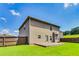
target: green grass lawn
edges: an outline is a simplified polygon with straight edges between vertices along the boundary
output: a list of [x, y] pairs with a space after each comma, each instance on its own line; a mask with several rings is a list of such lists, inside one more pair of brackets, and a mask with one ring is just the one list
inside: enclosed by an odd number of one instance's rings
[[79, 34], [75, 34], [77, 35], [65, 35], [64, 38], [79, 38]]
[[0, 55], [3, 56], [73, 56], [71, 55], [77, 56], [78, 55], [79, 57], [79, 43], [66, 43], [66, 41], [63, 45], [59, 46], [45, 47], [47, 48], [43, 47], [34, 45], [24, 45], [12, 46], [4, 47], [0, 47]]

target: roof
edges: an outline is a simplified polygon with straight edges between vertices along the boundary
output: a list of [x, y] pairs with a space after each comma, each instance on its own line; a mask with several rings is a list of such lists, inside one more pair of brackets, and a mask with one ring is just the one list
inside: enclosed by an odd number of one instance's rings
[[19, 31], [29, 19], [33, 20], [44, 23], [50, 25], [60, 28], [60, 26], [54, 24], [48, 23], [50, 22], [43, 21], [33, 17], [29, 16], [28, 16], [21, 26], [20, 25]]

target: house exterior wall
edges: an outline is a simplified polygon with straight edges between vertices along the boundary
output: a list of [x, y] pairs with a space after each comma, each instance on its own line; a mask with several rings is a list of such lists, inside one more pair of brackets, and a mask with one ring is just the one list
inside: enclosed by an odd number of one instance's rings
[[29, 22], [28, 20], [20, 30], [19, 28], [19, 33], [18, 44], [29, 44]]
[[60, 38], [63, 38], [63, 32], [60, 31]]
[[[53, 33], [58, 34], [58, 36], [55, 40], [55, 42], [59, 42], [60, 40], [60, 38], [59, 33], [60, 35], [59, 28], [58, 27], [52, 26], [52, 30], [50, 30], [50, 25], [39, 22], [34, 20], [30, 20], [30, 25], [29, 23], [30, 27], [29, 31], [30, 29], [29, 33], [30, 31], [29, 38], [29, 43], [31, 44], [38, 43], [51, 42], [50, 39], [50, 35], [52, 38], [52, 33], [55, 32]], [[41, 35], [41, 38], [38, 38], [38, 35]], [[48, 41], [47, 41], [46, 37], [48, 34]], [[52, 41], [52, 43], [53, 43], [53, 42]]]
[[27, 21], [25, 25], [19, 30], [19, 36], [26, 37], [30, 36], [29, 35], [29, 21]]

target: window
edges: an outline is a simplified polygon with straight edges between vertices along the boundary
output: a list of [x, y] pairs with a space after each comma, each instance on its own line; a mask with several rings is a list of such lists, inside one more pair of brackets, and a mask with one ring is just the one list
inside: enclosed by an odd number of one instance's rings
[[50, 40], [52, 40], [52, 36], [50, 36]]
[[26, 29], [24, 26], [24, 31]]
[[46, 36], [46, 41], [48, 41], [48, 35], [44, 35]]
[[38, 35], [39, 40], [41, 37], [41, 35]]
[[52, 30], [52, 26], [50, 26], [50, 30]]
[[55, 34], [57, 38], [58, 35], [59, 34]]

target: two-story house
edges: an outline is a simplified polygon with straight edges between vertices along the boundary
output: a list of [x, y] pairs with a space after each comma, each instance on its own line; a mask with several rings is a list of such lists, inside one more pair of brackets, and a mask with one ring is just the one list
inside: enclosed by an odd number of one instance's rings
[[49, 23], [45, 21], [40, 20], [32, 17], [28, 16], [26, 20], [24, 22], [19, 29], [19, 36], [27, 37], [28, 39], [25, 40], [28, 41], [28, 44], [33, 44], [40, 43], [38, 44], [43, 43], [47, 42], [50, 43], [60, 42], [60, 38], [63, 37], [59, 34], [61, 34], [60, 27], [60, 26], [53, 24]]

